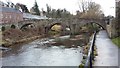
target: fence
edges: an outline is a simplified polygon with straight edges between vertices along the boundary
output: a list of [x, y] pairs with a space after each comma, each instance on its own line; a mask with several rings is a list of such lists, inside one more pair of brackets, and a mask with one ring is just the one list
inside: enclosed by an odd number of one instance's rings
[[97, 32], [95, 31], [92, 37], [91, 43], [90, 46], [88, 53], [88, 54], [84, 68], [89, 68], [87, 67], [92, 68], [92, 60], [94, 60], [94, 48], [96, 35]]

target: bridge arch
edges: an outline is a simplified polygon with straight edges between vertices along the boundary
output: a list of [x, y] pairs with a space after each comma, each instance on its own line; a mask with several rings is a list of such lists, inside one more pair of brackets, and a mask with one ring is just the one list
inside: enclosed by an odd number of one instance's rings
[[[57, 28], [55, 28], [55, 31], [59, 32], [64, 35], [65, 34], [69, 34], [70, 29], [69, 31], [68, 27], [69, 28], [66, 23], [62, 22], [54, 22], [45, 26], [45, 33], [47, 33], [52, 30], [53, 32], [54, 30], [54, 26], [57, 27], [55, 25], [61, 26]], [[53, 30], [52, 28], [53, 26]]]
[[[23, 25], [19, 28], [22, 29], [29, 26], [32, 28], [35, 26], [33, 23], [28, 23]], [[34, 25], [34, 26], [33, 27], [33, 25]]]
[[58, 25], [62, 26], [62, 24], [60, 23], [52, 23], [54, 24], [50, 24], [49, 26], [50, 30], [53, 26]]
[[95, 24], [102, 28], [104, 31], [105, 29], [105, 27], [99, 23], [97, 22], [91, 22], [89, 23]]
[[106, 29], [106, 22], [105, 21], [107, 20], [103, 19], [91, 19], [87, 18], [89, 19], [83, 18], [79, 18], [81, 19], [77, 19], [77, 22], [86, 24], [87, 23], [95, 23], [104, 29]]

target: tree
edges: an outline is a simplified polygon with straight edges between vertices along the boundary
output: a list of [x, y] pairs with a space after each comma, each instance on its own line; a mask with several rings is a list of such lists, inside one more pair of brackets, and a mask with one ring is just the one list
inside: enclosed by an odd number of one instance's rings
[[43, 16], [46, 16], [46, 10], [45, 12], [43, 8], [42, 7], [42, 12]]
[[7, 7], [11, 6], [10, 5], [10, 2], [7, 2]]
[[62, 12], [62, 18], [69, 18], [71, 16], [70, 12], [65, 9], [63, 9]]
[[51, 13], [51, 17], [54, 18], [56, 18], [57, 14], [56, 13], [56, 9], [52, 9]]
[[60, 18], [61, 18], [61, 10], [59, 9], [55, 12], [57, 13], [57, 17]]
[[103, 12], [101, 10], [101, 6], [100, 5], [95, 3], [96, 2], [89, 2], [91, 1], [86, 2], [85, 0], [82, 0], [81, 7], [80, 5], [78, 6], [82, 8], [81, 9], [82, 14], [79, 15], [82, 15], [78, 17], [83, 18], [89, 18], [98, 19], [102, 17], [103, 16]]
[[40, 13], [38, 5], [36, 1], [37, 0], [35, 0], [35, 4], [34, 5], [31, 9], [30, 12], [35, 15], [40, 15]]
[[9, 7], [13, 8], [15, 6], [14, 3], [13, 3], [10, 1], [7, 2], [7, 7]]
[[88, 9], [89, 3], [90, 5], [91, 0], [86, 0], [88, 1], [84, 0], [79, 0], [79, 3], [78, 1], [80, 12], [81, 12], [85, 13]]
[[15, 7], [17, 8], [15, 9], [20, 9], [18, 10], [22, 9], [22, 12], [29, 13], [29, 11], [27, 7], [26, 6], [26, 5], [18, 3], [17, 3]]
[[40, 13], [37, 2], [35, 0], [34, 11], [36, 12], [35, 15], [40, 15]]
[[50, 17], [51, 7], [47, 4], [46, 3], [47, 11], [47, 17]]
[[51, 16], [49, 17], [56, 18], [67, 18], [71, 15], [70, 12], [69, 12], [65, 9], [59, 9], [55, 10], [57, 9], [52, 9], [49, 15]]
[[46, 15], [47, 17], [56, 18], [67, 18], [71, 15], [70, 12], [65, 9], [55, 9], [51, 8], [48, 4], [46, 4], [47, 10]]

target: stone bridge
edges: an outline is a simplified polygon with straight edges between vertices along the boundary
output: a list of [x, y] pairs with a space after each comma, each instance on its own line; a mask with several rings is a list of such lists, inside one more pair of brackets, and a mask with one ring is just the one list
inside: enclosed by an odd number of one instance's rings
[[73, 31], [77, 32], [81, 26], [82, 26], [88, 23], [95, 23], [99, 25], [104, 29], [106, 29], [106, 22], [105, 21], [107, 20], [103, 19], [88, 19], [82, 18], [68, 19], [62, 19], [58, 18], [60, 19], [50, 19], [36, 20], [27, 20], [21, 21], [15, 24], [13, 25], [15, 25], [20, 29], [22, 29], [29, 26], [30, 25], [32, 25], [32, 27], [40, 27], [46, 32], [48, 32], [51, 28], [53, 25], [57, 24], [62, 25], [63, 29], [70, 28], [71, 31]]
[[53, 19], [39, 20], [28, 20], [22, 21], [18, 23], [18, 28], [22, 29], [23, 28], [28, 25], [31, 25], [32, 24], [36, 27], [42, 27], [46, 29], [50, 29], [53, 25], [58, 24], [62, 25], [64, 27], [62, 28], [67, 28], [67, 27], [71, 29], [73, 29], [73, 28], [77, 30], [78, 27], [79, 29], [79, 27], [84, 25], [88, 23], [95, 23], [99, 25], [104, 29], [106, 29], [106, 24], [105, 19], [88, 19], [82, 18], [76, 19], [78, 18], [74, 19]]

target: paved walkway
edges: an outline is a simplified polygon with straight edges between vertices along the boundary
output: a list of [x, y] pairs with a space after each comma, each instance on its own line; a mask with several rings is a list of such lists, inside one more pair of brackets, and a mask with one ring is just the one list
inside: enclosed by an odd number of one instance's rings
[[112, 42], [109, 38], [106, 31], [102, 30], [104, 31], [100, 31], [97, 35], [96, 38], [96, 42], [95, 43], [97, 47], [98, 55], [97, 57], [96, 55], [94, 66], [118, 66], [118, 47], [114, 44]]

